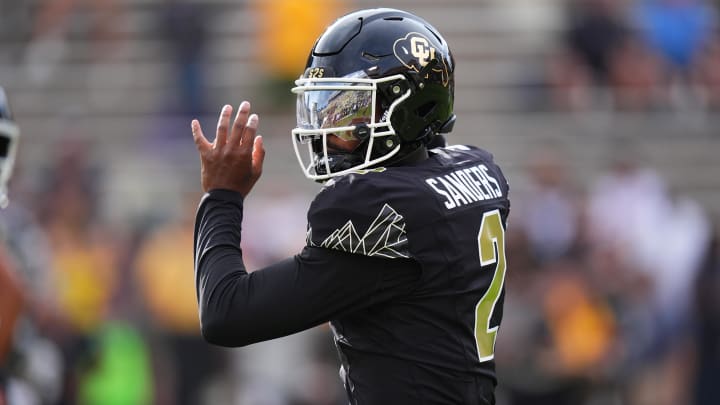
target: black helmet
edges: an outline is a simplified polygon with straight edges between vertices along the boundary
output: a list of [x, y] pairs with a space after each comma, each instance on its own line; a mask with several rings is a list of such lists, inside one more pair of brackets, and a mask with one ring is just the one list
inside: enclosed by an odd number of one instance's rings
[[[446, 41], [428, 22], [408, 12], [384, 8], [357, 11], [341, 17], [326, 29], [316, 42], [309, 56], [305, 71], [292, 91], [297, 94], [297, 127], [292, 132], [293, 141], [298, 159], [305, 175], [311, 179], [323, 180], [357, 170], [392, 164], [420, 148], [424, 148], [437, 134], [450, 132], [455, 120], [453, 112], [454, 88], [454, 61]], [[359, 144], [350, 152], [328, 150], [327, 138], [330, 134]], [[300, 155], [299, 144], [307, 144], [309, 160]]]
[[7, 184], [11, 176], [14, 164], [17, 147], [17, 143], [19, 136], [19, 129], [13, 120], [7, 99], [3, 88], [0, 86], [0, 207], [5, 207], [8, 201], [7, 192]]

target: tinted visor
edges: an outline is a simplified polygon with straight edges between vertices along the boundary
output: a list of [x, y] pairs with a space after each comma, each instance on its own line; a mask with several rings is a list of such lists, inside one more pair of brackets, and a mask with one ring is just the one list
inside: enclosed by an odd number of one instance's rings
[[297, 125], [299, 129], [316, 130], [320, 133], [332, 134], [346, 141], [359, 140], [348, 127], [352, 127], [362, 123], [368, 124], [372, 123], [373, 107], [373, 92], [366, 84], [334, 82], [318, 84], [319, 90], [314, 90], [311, 86], [297, 96]]

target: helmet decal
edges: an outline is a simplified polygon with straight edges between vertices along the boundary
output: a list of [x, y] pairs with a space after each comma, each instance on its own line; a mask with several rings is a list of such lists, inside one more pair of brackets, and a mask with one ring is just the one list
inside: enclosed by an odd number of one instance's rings
[[[434, 59], [436, 59], [436, 49], [428, 39], [420, 33], [414, 32], [410, 32], [403, 38], [396, 40], [393, 46], [393, 51], [396, 57], [407, 67], [418, 73]], [[448, 68], [444, 59], [442, 57], [438, 59], [438, 65], [432, 69], [432, 72], [440, 73], [443, 86], [447, 87], [449, 80]]]

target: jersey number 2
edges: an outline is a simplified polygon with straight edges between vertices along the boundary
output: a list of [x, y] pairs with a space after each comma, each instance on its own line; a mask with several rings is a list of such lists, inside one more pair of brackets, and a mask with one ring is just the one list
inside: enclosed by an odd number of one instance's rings
[[478, 245], [480, 262], [482, 267], [495, 264], [493, 278], [487, 291], [475, 306], [475, 325], [474, 329], [480, 363], [494, 359], [495, 342], [498, 326], [491, 327], [490, 323], [495, 306], [502, 292], [506, 269], [505, 246], [505, 232], [499, 210], [495, 210], [484, 213], [478, 236]]

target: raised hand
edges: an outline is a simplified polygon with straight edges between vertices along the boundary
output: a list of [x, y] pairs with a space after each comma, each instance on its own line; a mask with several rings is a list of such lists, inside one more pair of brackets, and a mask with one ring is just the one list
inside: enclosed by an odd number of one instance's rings
[[224, 189], [236, 191], [246, 197], [261, 175], [265, 152], [261, 135], [256, 136], [259, 118], [256, 114], [250, 114], [250, 103], [244, 100], [240, 105], [231, 128], [230, 121], [233, 109], [231, 105], [225, 105], [220, 112], [215, 138], [212, 143], [204, 136], [199, 120], [192, 120], [191, 126], [194, 140], [200, 155], [201, 165], [201, 183], [203, 191], [207, 192], [213, 189]]

